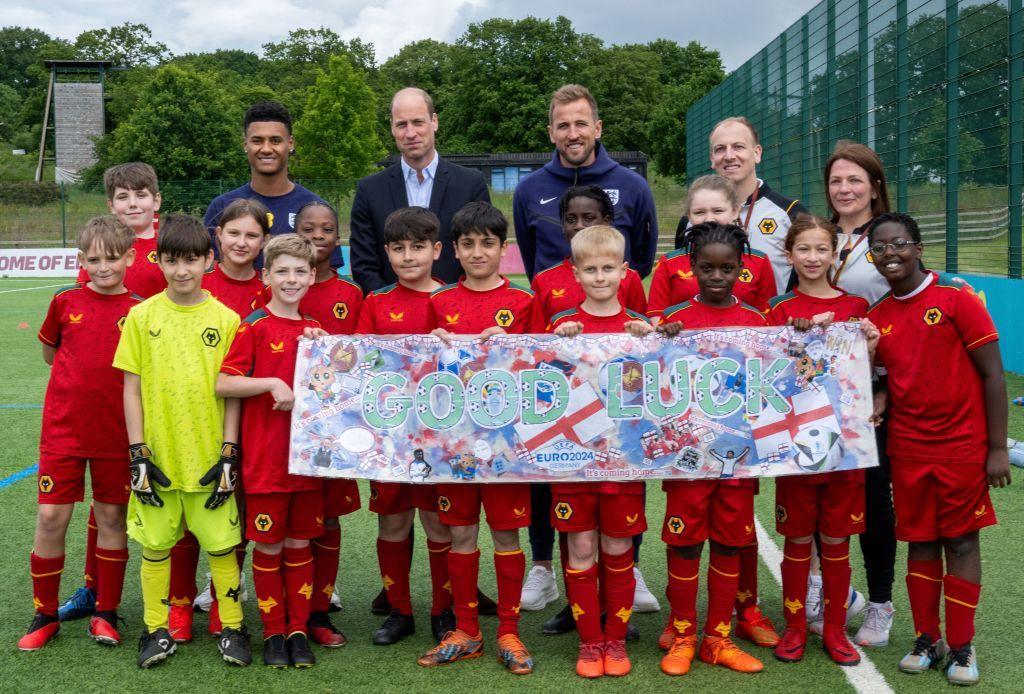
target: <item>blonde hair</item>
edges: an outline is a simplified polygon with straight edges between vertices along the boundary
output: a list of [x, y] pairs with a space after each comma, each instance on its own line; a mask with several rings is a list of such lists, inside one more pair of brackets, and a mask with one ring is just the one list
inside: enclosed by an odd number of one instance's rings
[[285, 255], [299, 259], [308, 264], [312, 268], [316, 268], [316, 249], [309, 240], [297, 234], [289, 233], [275, 236], [268, 241], [263, 251], [264, 259], [264, 267], [269, 270], [277, 258]]
[[600, 255], [609, 255], [624, 261], [625, 249], [625, 240], [621, 232], [613, 227], [605, 225], [595, 225], [582, 230], [573, 237], [570, 243], [573, 261], [576, 265], [585, 258]]
[[94, 243], [98, 243], [104, 251], [122, 256], [132, 248], [135, 237], [133, 231], [113, 215], [103, 215], [91, 219], [79, 233], [77, 239], [77, 247], [83, 254], [88, 252]]
[[549, 110], [549, 124], [553, 124], [553, 114], [556, 106], [562, 106], [582, 99], [587, 102], [591, 110], [593, 119], [595, 122], [599, 120], [597, 102], [587, 87], [579, 84], [567, 84], [558, 88], [552, 95]]
[[738, 195], [734, 185], [730, 180], [718, 174], [708, 174], [698, 178], [689, 186], [685, 203], [685, 214], [689, 216], [692, 201], [695, 194], [703, 190], [708, 190], [720, 192], [724, 195], [731, 206], [736, 210], [741, 207]]
[[738, 123], [747, 127], [751, 133], [755, 147], [756, 146], [760, 145], [759, 136], [756, 129], [750, 120], [743, 116], [730, 116], [717, 122], [711, 130], [709, 136], [709, 143], [715, 131], [721, 126], [730, 123]]

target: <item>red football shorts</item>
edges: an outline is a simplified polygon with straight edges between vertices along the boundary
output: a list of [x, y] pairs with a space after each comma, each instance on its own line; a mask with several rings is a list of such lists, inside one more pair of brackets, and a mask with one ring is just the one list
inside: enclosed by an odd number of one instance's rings
[[956, 537], [998, 523], [989, 495], [988, 482], [984, 464], [968, 464], [910, 460], [891, 458], [892, 481], [896, 521], [896, 538], [908, 542], [923, 542]]
[[529, 484], [521, 483], [497, 484], [437, 484], [436, 506], [442, 523], [449, 526], [465, 526], [479, 523], [481, 506], [483, 507], [489, 527], [496, 530], [511, 530], [529, 526], [531, 513]]
[[398, 514], [414, 509], [437, 512], [437, 497], [436, 484], [417, 484], [397, 482], [385, 482], [370, 480], [370, 496], [369, 511], [384, 515]]
[[753, 503], [754, 486], [747, 481], [734, 482], [711, 479], [688, 481], [667, 480], [662, 484], [667, 496], [662, 538], [669, 546], [690, 546], [711, 539], [723, 545], [734, 547], [741, 547], [751, 544], [755, 540]]
[[634, 536], [645, 532], [647, 528], [644, 505], [644, 492], [634, 494], [591, 492], [558, 492], [558, 485], [553, 485], [552, 492], [551, 521], [553, 527], [560, 532], [583, 532], [597, 529], [604, 535], [621, 538]]
[[287, 537], [295, 539], [312, 539], [323, 534], [323, 494], [320, 489], [295, 492], [274, 492], [258, 494], [248, 494], [245, 499], [246, 526], [245, 537], [250, 540], [266, 544], [275, 544], [281, 542]]
[[863, 471], [855, 471], [852, 475], [848, 472], [785, 476], [776, 479], [776, 529], [783, 536], [793, 538], [813, 535], [816, 531], [831, 537], [847, 537], [865, 532], [865, 484]]
[[109, 504], [127, 504], [130, 496], [130, 475], [128, 458], [89, 458], [47, 453], [40, 453], [37, 482], [39, 504], [68, 504], [84, 501], [85, 477], [87, 463], [91, 479], [93, 500]]
[[340, 479], [332, 478], [324, 480], [323, 489], [323, 514], [325, 518], [334, 518], [352, 513], [361, 508], [360, 494], [357, 482], [351, 479]]

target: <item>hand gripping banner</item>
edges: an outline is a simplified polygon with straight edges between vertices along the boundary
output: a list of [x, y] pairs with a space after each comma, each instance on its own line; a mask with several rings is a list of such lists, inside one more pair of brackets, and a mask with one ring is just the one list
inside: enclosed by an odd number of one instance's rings
[[289, 470], [294, 474], [422, 483], [453, 482], [480, 483], [761, 477], [858, 469], [877, 465], [869, 364], [865, 341], [855, 323], [804, 332], [782, 327], [687, 331], [670, 340], [656, 335], [638, 339], [624, 334], [582, 335], [569, 340], [552, 336], [503, 336], [445, 344], [431, 336], [333, 336], [301, 343], [295, 376]]

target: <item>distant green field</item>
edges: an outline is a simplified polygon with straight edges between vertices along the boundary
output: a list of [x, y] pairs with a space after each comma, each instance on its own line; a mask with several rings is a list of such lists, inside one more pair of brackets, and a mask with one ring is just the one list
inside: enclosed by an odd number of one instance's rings
[[[604, 691], [661, 691], [681, 687], [690, 691], [750, 692], [756, 694], [854, 691], [842, 672], [816, 647], [809, 648], [805, 662], [791, 666], [776, 662], [766, 650], [757, 652], [767, 665], [762, 675], [742, 675], [697, 663], [690, 674], [675, 681], [659, 673], [656, 640], [666, 617], [665, 601], [661, 613], [634, 617], [643, 637], [629, 648], [635, 671], [623, 680], [580, 681], [573, 673], [576, 645], [575, 636], [543, 637], [539, 625], [559, 608], [553, 605], [542, 613], [523, 613], [522, 634], [537, 663], [536, 673], [521, 679], [505, 673], [493, 657], [494, 618], [483, 619], [488, 657], [439, 669], [425, 670], [414, 664], [417, 655], [431, 645], [426, 611], [430, 597], [423, 534], [417, 536], [413, 583], [414, 601], [419, 617], [417, 634], [390, 649], [371, 645], [370, 636], [381, 620], [368, 614], [368, 604], [380, 587], [375, 551], [376, 520], [365, 509], [343, 519], [343, 549], [340, 584], [345, 610], [334, 617], [351, 641], [345, 648], [331, 652], [317, 648], [318, 666], [309, 671], [268, 671], [259, 664], [259, 620], [252, 596], [246, 606], [246, 621], [255, 636], [257, 665], [237, 670], [221, 664], [213, 640], [204, 633], [206, 617], [196, 617], [197, 637], [166, 664], [148, 672], [135, 667], [136, 640], [142, 626], [138, 578], [138, 547], [133, 545], [122, 608], [124, 644], [114, 649], [98, 646], [85, 636], [85, 622], [68, 623], [55, 641], [39, 653], [22, 654], [14, 646], [31, 619], [32, 607], [28, 566], [35, 515], [35, 475], [11, 482], [11, 477], [36, 463], [42, 402], [47, 376], [36, 334], [54, 288], [67, 282], [52, 280], [0, 280], [0, 349], [5, 377], [0, 382], [0, 426], [6, 432], [0, 466], [0, 555], [7, 558], [0, 567], [0, 666], [2, 691], [65, 692], [309, 692], [530, 691], [547, 692]], [[985, 585], [976, 640], [983, 677], [979, 692], [1020, 692], [1024, 681], [1024, 663], [1009, 637], [1019, 625], [1024, 586], [1020, 578], [1019, 551], [1024, 520], [1024, 493], [1019, 480], [1011, 489], [993, 492], [1001, 525], [983, 532]], [[867, 655], [896, 692], [932, 692], [947, 685], [938, 673], [912, 677], [897, 672], [896, 664], [914, 638], [902, 577], [906, 553], [900, 548], [895, 597], [898, 615], [890, 647], [869, 651]], [[70, 531], [62, 597], [80, 584], [86, 510], [79, 508]], [[661, 598], [665, 584], [664, 548], [654, 530], [645, 537], [642, 566], [652, 590]], [[762, 564], [761, 591], [763, 608], [778, 625], [782, 623], [779, 587]], [[773, 533], [773, 483], [766, 481], [758, 498], [757, 515], [763, 525]], [[648, 523], [657, 529], [663, 512], [663, 494], [652, 483], [647, 508]], [[1024, 439], [1024, 408], [1011, 407], [1011, 436]], [[495, 595], [493, 569], [487, 560], [482, 562], [481, 583], [486, 592]], [[852, 553], [855, 586], [866, 585], [856, 545]], [[1024, 377], [1008, 374], [1010, 396], [1024, 394]]]

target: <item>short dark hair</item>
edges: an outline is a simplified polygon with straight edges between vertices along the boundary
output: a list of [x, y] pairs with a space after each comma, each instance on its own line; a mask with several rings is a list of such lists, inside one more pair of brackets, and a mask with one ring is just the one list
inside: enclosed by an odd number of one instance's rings
[[868, 232], [868, 240], [869, 244], [873, 243], [876, 229], [881, 225], [887, 223], [894, 223], [902, 225], [911, 237], [912, 241], [916, 244], [922, 243], [922, 238], [920, 229], [916, 220], [908, 214], [897, 212], [887, 212], [876, 217], [870, 224]]
[[389, 214], [385, 221], [383, 235], [385, 245], [403, 241], [428, 241], [432, 243], [436, 242], [438, 237], [440, 222], [437, 216], [429, 209], [417, 206], [410, 206], [397, 209]]
[[136, 191], [146, 189], [153, 195], [159, 194], [157, 174], [152, 166], [143, 162], [129, 162], [109, 167], [105, 170], [103, 177], [106, 196], [108, 200], [113, 200], [116, 188], [123, 188]]
[[295, 214], [294, 222], [294, 228], [298, 229], [301, 220], [305, 213], [317, 207], [322, 207], [328, 210], [334, 220], [336, 233], [340, 234], [340, 229], [338, 229], [339, 219], [337, 212], [330, 204], [320, 199], [314, 199], [305, 203], [299, 208]]
[[559, 203], [559, 219], [564, 220], [568, 207], [569, 202], [573, 199], [579, 197], [587, 198], [593, 200], [599, 204], [603, 216], [614, 222], [614, 206], [609, 195], [599, 186], [590, 184], [588, 185], [579, 185], [570, 187], [564, 194]]
[[462, 237], [474, 231], [484, 235], [489, 233], [497, 237], [502, 244], [507, 241], [508, 221], [500, 210], [487, 202], [479, 201], [473, 201], [462, 207], [454, 216], [452, 220], [452, 238], [456, 243]]
[[277, 101], [263, 100], [253, 104], [246, 110], [243, 121], [243, 130], [246, 131], [252, 122], [279, 122], [285, 125], [289, 136], [292, 132], [292, 118], [287, 108]]
[[157, 240], [157, 252], [158, 258], [166, 255], [172, 258], [182, 258], [192, 256], [206, 256], [211, 250], [211, 238], [202, 221], [190, 215], [172, 213], [167, 215], [162, 219]]

